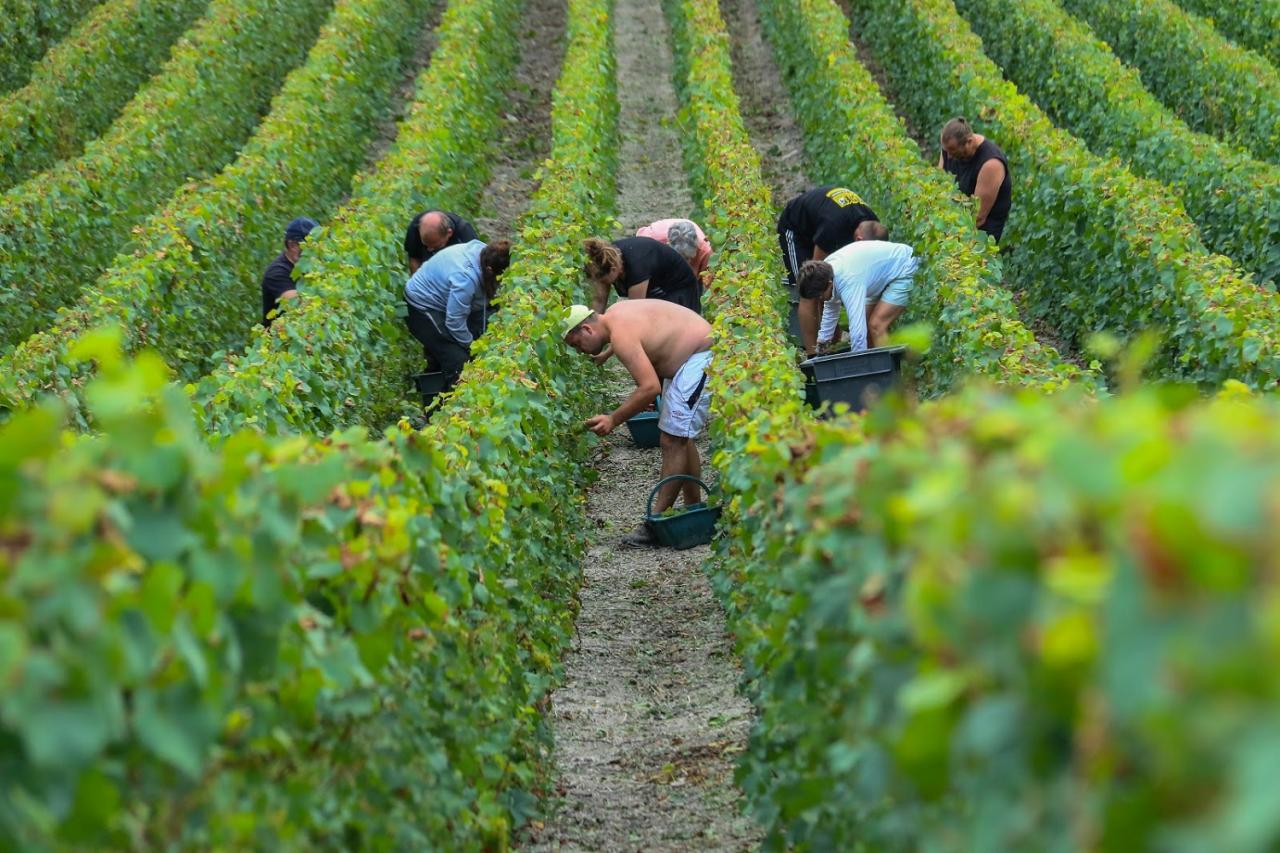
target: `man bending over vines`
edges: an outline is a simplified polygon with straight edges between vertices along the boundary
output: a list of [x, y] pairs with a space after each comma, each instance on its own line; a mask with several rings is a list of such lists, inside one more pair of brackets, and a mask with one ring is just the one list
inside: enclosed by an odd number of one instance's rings
[[[879, 222], [864, 222], [857, 229], [857, 240], [831, 254], [823, 261], [807, 261], [801, 267], [797, 285], [802, 310], [809, 310], [816, 316], [818, 303], [835, 304], [838, 297], [849, 318], [851, 352], [860, 352], [869, 346], [882, 347], [888, 344], [889, 327], [906, 311], [919, 263], [911, 246], [886, 241], [887, 232]], [[831, 342], [836, 332], [835, 318], [828, 324], [825, 320], [818, 331], [817, 343]], [[816, 350], [814, 337], [806, 336], [803, 343], [808, 353]]]
[[[660, 299], [639, 299], [616, 303], [601, 314], [584, 305], [572, 306], [561, 328], [565, 342], [582, 353], [594, 356], [610, 347], [635, 380], [636, 388], [611, 414], [599, 414], [585, 421], [586, 428], [602, 437], [651, 405], [661, 390], [663, 398], [659, 423], [663, 478], [679, 474], [700, 478], [701, 464], [699, 452], [694, 440], [703, 430], [709, 415], [710, 395], [706, 386], [705, 369], [710, 360], [710, 324], [691, 309]], [[698, 485], [690, 481], [665, 483], [657, 496], [653, 510], [656, 515], [670, 508], [682, 490], [687, 506], [700, 501]], [[637, 529], [622, 540], [625, 545], [649, 545], [655, 542], [647, 522], [642, 522]]]

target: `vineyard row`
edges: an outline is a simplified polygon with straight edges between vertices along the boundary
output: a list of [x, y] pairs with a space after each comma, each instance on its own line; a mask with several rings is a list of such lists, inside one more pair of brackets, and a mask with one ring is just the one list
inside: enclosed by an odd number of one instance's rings
[[161, 72], [142, 88], [106, 133], [88, 144], [82, 156], [63, 162], [0, 195], [0, 347], [12, 346], [51, 322], [58, 308], [73, 301], [84, 285], [94, 279], [129, 242], [132, 229], [186, 181], [213, 173], [230, 161], [255, 126], [289, 70], [301, 62], [324, 21], [332, 0], [212, 0], [204, 18], [175, 48]]
[[35, 68], [29, 83], [0, 99], [0, 190], [6, 189], [65, 159], [79, 155], [87, 142], [105, 131], [144, 81], [158, 71], [175, 41], [209, 5], [207, 0], [108, 0], [90, 12], [75, 30], [62, 39]]
[[[544, 785], [545, 730], [538, 713], [570, 629], [572, 592], [579, 566], [580, 464], [588, 443], [549, 441], [535, 449], [525, 437], [562, 433], [585, 407], [583, 383], [552, 336], [529, 338], [527, 319], [551, 329], [571, 294], [548, 301], [544, 285], [564, 281], [576, 244], [535, 239], [545, 233], [582, 235], [601, 227], [615, 160], [616, 106], [607, 3], [573, 0], [565, 63], [553, 110], [555, 148], [522, 234], [529, 249], [514, 266], [509, 321], [498, 321], [466, 382], [424, 434], [399, 426], [377, 442], [355, 429], [319, 441], [240, 430], [211, 448], [156, 356], [144, 353], [131, 365], [112, 353], [109, 337], [89, 337], [80, 348], [103, 367], [85, 396], [100, 435], [75, 441], [58, 435], [65, 406], [52, 397], [6, 424], [0, 463], [6, 572], [0, 599], [0, 679], [10, 686], [0, 700], [5, 732], [23, 746], [5, 777], [0, 836], [23, 844], [254, 846], [342, 839], [349, 845], [472, 848], [501, 845]], [[457, 74], [456, 98], [483, 88], [484, 57], [510, 53], [519, 3], [492, 0], [450, 7], [432, 66]], [[516, 376], [522, 379], [499, 399], [493, 375]]]

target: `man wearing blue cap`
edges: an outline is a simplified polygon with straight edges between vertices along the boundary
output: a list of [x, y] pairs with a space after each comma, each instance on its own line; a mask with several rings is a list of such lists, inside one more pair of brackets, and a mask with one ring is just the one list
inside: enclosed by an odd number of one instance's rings
[[273, 260], [264, 273], [261, 286], [262, 293], [263, 325], [269, 328], [273, 314], [278, 308], [281, 300], [295, 297], [298, 293], [291, 273], [301, 254], [301, 245], [318, 223], [307, 217], [300, 217], [289, 222], [285, 229], [284, 250], [277, 258]]

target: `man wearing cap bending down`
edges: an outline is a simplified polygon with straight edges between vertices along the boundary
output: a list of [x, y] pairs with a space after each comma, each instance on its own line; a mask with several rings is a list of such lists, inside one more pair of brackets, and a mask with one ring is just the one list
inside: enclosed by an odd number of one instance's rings
[[272, 261], [265, 271], [261, 282], [263, 325], [269, 328], [272, 318], [272, 313], [278, 309], [281, 300], [297, 297], [297, 290], [292, 275], [293, 269], [300, 257], [303, 243], [309, 234], [318, 224], [308, 217], [298, 217], [287, 224], [285, 231], [283, 252]]
[[[702, 431], [709, 415], [710, 392], [706, 387], [705, 370], [710, 360], [710, 324], [694, 311], [666, 300], [646, 299], [619, 301], [599, 315], [586, 306], [576, 305], [570, 309], [562, 327], [563, 338], [570, 346], [588, 355], [597, 355], [608, 346], [635, 379], [636, 389], [611, 414], [600, 414], [586, 420], [585, 427], [602, 437], [633, 416], [648, 408], [660, 392], [664, 395], [659, 423], [662, 460], [661, 478], [679, 474], [701, 477], [700, 455], [694, 439]], [[655, 515], [671, 507], [682, 489], [686, 505], [701, 500], [697, 483], [676, 481], [663, 486], [654, 503]], [[625, 545], [649, 545], [655, 542], [646, 522], [622, 540]]]

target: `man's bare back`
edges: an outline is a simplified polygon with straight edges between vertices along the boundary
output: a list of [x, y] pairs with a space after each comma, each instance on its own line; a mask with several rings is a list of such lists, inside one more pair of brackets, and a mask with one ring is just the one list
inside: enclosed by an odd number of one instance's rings
[[659, 379], [670, 379], [693, 354], [711, 349], [711, 325], [694, 311], [664, 300], [644, 299], [620, 301], [611, 306], [604, 314], [614, 352], [621, 357], [623, 352], [634, 352], [638, 347], [648, 359]]

